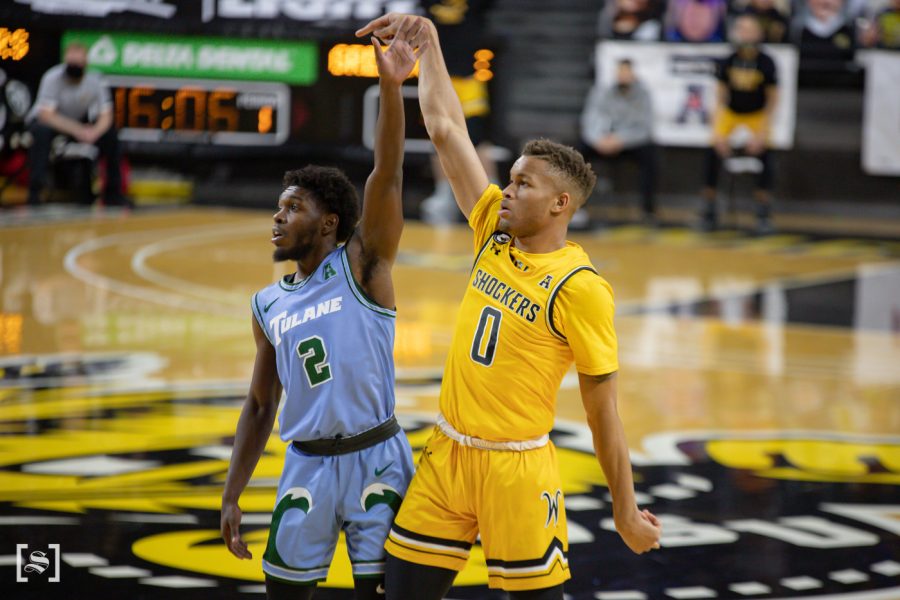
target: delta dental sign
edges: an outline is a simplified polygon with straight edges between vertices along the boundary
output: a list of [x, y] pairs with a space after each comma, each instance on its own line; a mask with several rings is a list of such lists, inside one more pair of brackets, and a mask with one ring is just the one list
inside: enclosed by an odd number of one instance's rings
[[160, 76], [248, 80], [282, 82], [298, 85], [312, 85], [317, 80], [318, 64], [318, 48], [314, 42], [250, 40], [210, 37], [172, 37], [87, 31], [70, 31], [63, 36], [62, 47], [76, 41], [88, 46], [90, 67], [107, 74]]

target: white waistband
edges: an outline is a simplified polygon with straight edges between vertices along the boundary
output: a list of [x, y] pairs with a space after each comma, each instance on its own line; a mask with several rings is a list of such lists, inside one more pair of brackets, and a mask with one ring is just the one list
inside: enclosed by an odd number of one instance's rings
[[446, 420], [442, 414], [438, 414], [437, 421], [437, 425], [444, 434], [461, 445], [487, 450], [510, 451], [523, 451], [535, 449], [545, 446], [549, 441], [549, 435], [545, 434], [537, 438], [521, 441], [511, 441], [501, 442], [485, 440], [475, 437], [462, 434], [453, 428]]

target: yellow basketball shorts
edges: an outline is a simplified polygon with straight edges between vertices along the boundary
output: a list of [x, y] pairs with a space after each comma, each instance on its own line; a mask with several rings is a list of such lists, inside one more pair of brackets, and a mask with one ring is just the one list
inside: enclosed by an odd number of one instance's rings
[[715, 137], [726, 138], [736, 129], [741, 126], [745, 127], [755, 134], [764, 133], [767, 126], [766, 121], [766, 115], [763, 110], [749, 113], [736, 113], [727, 108], [722, 108], [716, 115], [713, 126]]
[[555, 586], [569, 579], [567, 527], [555, 446], [551, 443], [537, 449], [522, 451], [483, 450], [462, 445], [449, 438], [436, 428], [423, 451], [415, 473], [385, 545], [387, 552], [396, 557], [410, 562], [460, 571], [465, 566], [471, 547], [479, 533], [487, 564], [490, 587], [513, 591], [545, 588]]

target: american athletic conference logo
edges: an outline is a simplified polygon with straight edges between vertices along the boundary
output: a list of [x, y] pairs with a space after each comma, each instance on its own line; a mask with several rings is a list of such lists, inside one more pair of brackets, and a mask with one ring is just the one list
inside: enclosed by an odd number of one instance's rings
[[34, 550], [29, 552], [29, 544], [17, 544], [16, 560], [17, 568], [16, 579], [17, 583], [26, 583], [30, 580], [29, 575], [38, 576], [43, 580], [45, 575], [47, 581], [53, 583], [60, 582], [60, 544], [48, 544], [46, 552], [42, 550]]

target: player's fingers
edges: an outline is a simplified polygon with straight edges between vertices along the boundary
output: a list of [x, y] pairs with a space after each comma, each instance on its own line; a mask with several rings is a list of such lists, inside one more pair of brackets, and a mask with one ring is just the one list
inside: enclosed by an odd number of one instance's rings
[[370, 39], [374, 47], [375, 53], [375, 57], [377, 62], [381, 62], [382, 59], [383, 61], [382, 50], [383, 47], [377, 37], [372, 36]]
[[422, 34], [423, 24], [418, 19], [408, 25], [405, 37], [404, 38], [408, 40], [413, 40], [418, 38]]
[[230, 550], [238, 557], [241, 558], [250, 558], [250, 554], [248, 550], [245, 542], [241, 539], [239, 535], [236, 535], [231, 538]]
[[429, 42], [427, 40], [418, 45], [418, 46], [414, 51], [414, 55], [417, 60], [425, 53], [429, 46]]
[[395, 38], [403, 39], [404, 40], [408, 39], [409, 32], [411, 28], [413, 20], [409, 16], [404, 16], [397, 24]]
[[395, 15], [394, 13], [388, 13], [369, 22], [355, 33], [356, 37], [362, 37], [375, 31], [381, 29], [383, 29], [390, 25]]

